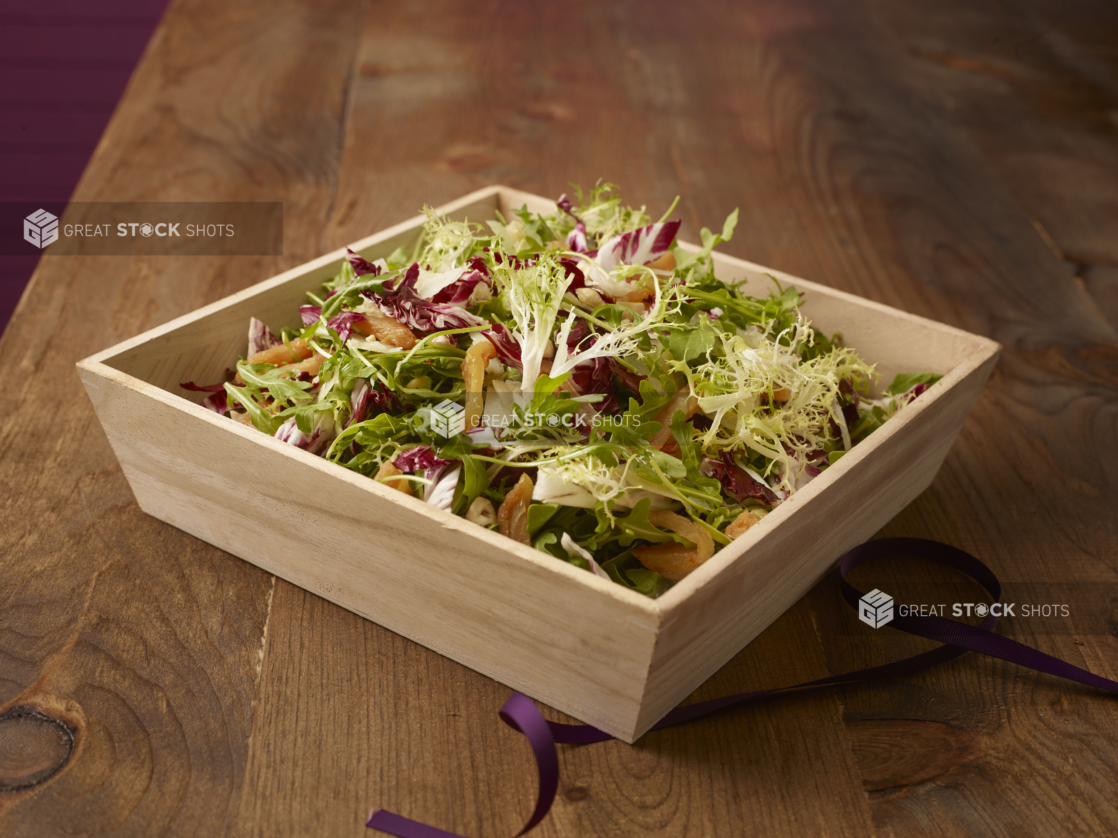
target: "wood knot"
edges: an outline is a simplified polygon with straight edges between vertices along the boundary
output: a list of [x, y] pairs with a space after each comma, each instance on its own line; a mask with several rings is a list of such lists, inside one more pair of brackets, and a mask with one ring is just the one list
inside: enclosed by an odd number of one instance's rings
[[920, 720], [867, 720], [846, 723], [853, 756], [860, 773], [865, 791], [874, 793], [902, 791], [932, 781], [950, 772], [957, 771], [979, 760], [984, 751], [984, 738], [979, 734], [940, 723]]
[[28, 706], [15, 706], [0, 715], [0, 793], [20, 791], [36, 786], [48, 780], [66, 765], [74, 749], [74, 734], [69, 725]]
[[581, 786], [575, 786], [568, 789], [564, 792], [564, 796], [568, 801], [576, 802], [585, 799], [589, 794], [588, 789]]

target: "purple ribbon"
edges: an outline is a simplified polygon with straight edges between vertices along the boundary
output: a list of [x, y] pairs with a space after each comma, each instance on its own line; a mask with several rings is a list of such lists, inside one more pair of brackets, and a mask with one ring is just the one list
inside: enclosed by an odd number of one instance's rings
[[[658, 730], [688, 722], [760, 696], [780, 692], [904, 675], [950, 660], [972, 651], [1116, 693], [1118, 684], [1001, 635], [992, 633], [998, 618], [991, 614], [977, 627], [936, 616], [894, 616], [888, 626], [944, 644], [938, 648], [898, 661], [789, 686], [741, 693], [672, 709], [652, 730]], [[539, 780], [537, 804], [531, 817], [514, 838], [519, 838], [539, 824], [551, 808], [558, 786], [558, 764], [556, 744], [583, 744], [607, 740], [614, 737], [589, 725], [572, 725], [547, 722], [529, 697], [514, 692], [499, 712], [502, 720], [527, 738], [536, 757]], [[939, 542], [913, 538], [885, 538], [863, 544], [846, 553], [839, 566], [843, 597], [855, 610], [863, 594], [846, 581], [847, 574], [860, 565], [880, 558], [901, 556], [920, 558], [961, 571], [980, 584], [998, 604], [1001, 599], [1001, 583], [988, 567], [967, 552]], [[373, 809], [366, 826], [403, 838], [464, 838], [458, 834], [444, 831], [381, 809]]]

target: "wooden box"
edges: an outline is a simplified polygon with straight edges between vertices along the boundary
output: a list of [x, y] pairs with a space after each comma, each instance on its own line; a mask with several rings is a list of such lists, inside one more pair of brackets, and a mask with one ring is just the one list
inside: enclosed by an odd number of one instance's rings
[[[299, 325], [296, 309], [309, 291], [339, 270], [341, 249], [79, 362], [79, 373], [140, 506], [149, 514], [531, 696], [631, 743], [814, 586], [846, 550], [871, 536], [930, 484], [998, 356], [999, 345], [984, 338], [727, 256], [715, 256], [720, 277], [768, 293], [767, 273], [806, 291], [805, 314], [826, 333], [838, 332], [889, 380], [898, 372], [932, 371], [946, 377], [797, 494], [659, 599], [652, 600], [409, 497], [201, 407], [179, 383], [216, 381], [245, 352], [247, 321], [253, 315], [274, 328]], [[440, 208], [447, 216], [480, 221], [524, 204], [548, 212], [554, 202], [495, 185]], [[422, 216], [353, 245], [369, 260], [416, 241]]]

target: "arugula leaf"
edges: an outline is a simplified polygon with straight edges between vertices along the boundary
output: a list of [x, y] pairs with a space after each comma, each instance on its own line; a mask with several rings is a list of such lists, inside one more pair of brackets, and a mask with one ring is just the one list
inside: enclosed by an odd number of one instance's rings
[[856, 442], [863, 439], [883, 424], [887, 417], [885, 410], [880, 405], [873, 405], [869, 410], [863, 411], [854, 427], [849, 429], [851, 434], [852, 440]]
[[673, 252], [677, 263], [677, 270], [685, 270], [705, 263], [709, 266], [711, 253], [717, 245], [731, 239], [739, 217], [739, 210], [735, 209], [726, 219], [721, 235], [717, 235], [707, 228], [702, 228], [700, 234], [703, 246], [699, 252], [692, 254], [676, 246]]
[[702, 457], [702, 448], [700, 443], [693, 438], [693, 425], [685, 419], [685, 412], [678, 409], [673, 416], [670, 426], [672, 435], [680, 450], [680, 459], [685, 469], [686, 477], [693, 482], [703, 479], [699, 469]]
[[669, 583], [659, 574], [644, 568], [639, 562], [628, 550], [611, 559], [598, 563], [615, 582], [652, 598], [659, 596], [670, 587]]
[[676, 360], [684, 363], [702, 358], [708, 355], [716, 345], [717, 339], [717, 332], [711, 325], [709, 321], [701, 320], [697, 326], [689, 329], [676, 329], [671, 332], [667, 341], [668, 349]]
[[636, 540], [641, 540], [653, 543], [662, 543], [677, 539], [673, 534], [660, 529], [647, 520], [651, 507], [651, 498], [642, 498], [633, 508], [628, 516], [616, 518], [616, 526], [621, 531], [620, 544], [624, 547], [628, 547]]
[[473, 501], [482, 494], [488, 486], [488, 474], [485, 464], [468, 455], [461, 457], [463, 479], [461, 505], [462, 512], [469, 508]]
[[301, 404], [311, 399], [307, 392], [311, 387], [310, 382], [291, 379], [291, 372], [269, 364], [263, 363], [250, 364], [245, 362], [239, 362], [237, 367], [247, 387], [267, 391], [277, 404]]
[[565, 558], [565, 553], [560, 545], [561, 535], [551, 529], [539, 535], [534, 541], [532, 545], [535, 549], [548, 554], [556, 558]]
[[527, 526], [529, 534], [534, 534], [542, 528], [559, 510], [560, 506], [556, 504], [533, 503], [528, 507], [527, 520]]
[[248, 413], [249, 418], [257, 429], [272, 436], [283, 422], [274, 416], [255, 401], [246, 388], [238, 387], [227, 381], [224, 386], [230, 400]]
[[925, 384], [930, 386], [942, 378], [942, 375], [931, 373], [914, 373], [910, 374], [900, 374], [895, 377], [892, 382], [886, 389], [886, 393], [896, 396], [904, 394], [919, 384]]

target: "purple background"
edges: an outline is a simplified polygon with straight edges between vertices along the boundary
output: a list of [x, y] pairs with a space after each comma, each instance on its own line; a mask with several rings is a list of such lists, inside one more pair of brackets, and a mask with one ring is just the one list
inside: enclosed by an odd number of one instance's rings
[[[0, 201], [65, 202], [70, 198], [169, 0], [0, 0]], [[0, 256], [0, 331], [6, 325], [39, 259], [35, 256]]]

